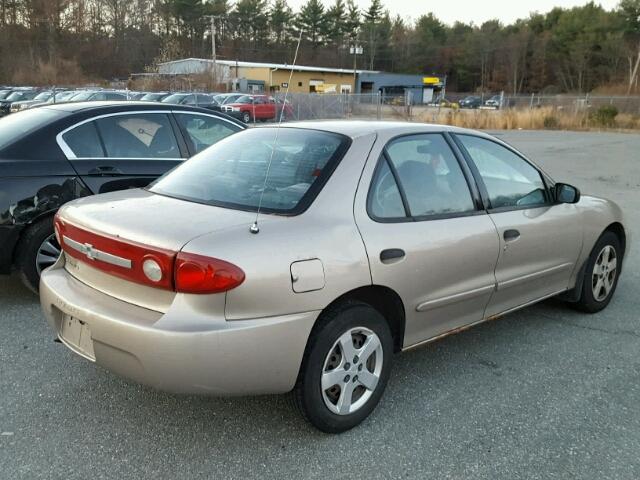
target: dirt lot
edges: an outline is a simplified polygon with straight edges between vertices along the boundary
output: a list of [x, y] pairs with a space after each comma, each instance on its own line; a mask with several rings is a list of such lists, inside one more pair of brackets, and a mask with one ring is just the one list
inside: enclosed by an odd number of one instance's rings
[[281, 397], [223, 399], [172, 396], [127, 382], [78, 358], [57, 343], [44, 322], [37, 300], [13, 278], [0, 279], [0, 478], [226, 478], [333, 478], [483, 478], [492, 479], [607, 478], [640, 479], [640, 244], [640, 135], [550, 132], [506, 132], [499, 135], [537, 160], [554, 178], [577, 185], [584, 193], [608, 196], [622, 205], [633, 240], [617, 294], [607, 310], [589, 317], [552, 300], [397, 357], [389, 387], [378, 409], [362, 426], [340, 436], [326, 436], [307, 426]]

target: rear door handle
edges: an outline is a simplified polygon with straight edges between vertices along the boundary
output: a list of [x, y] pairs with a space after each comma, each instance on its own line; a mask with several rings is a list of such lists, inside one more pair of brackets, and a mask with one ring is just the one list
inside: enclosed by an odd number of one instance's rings
[[383, 263], [402, 258], [406, 255], [404, 250], [395, 248], [396, 249], [387, 249], [383, 250], [380, 254], [380, 259]]
[[518, 230], [514, 229], [509, 229], [504, 231], [503, 237], [506, 242], [514, 241], [518, 239], [520, 237], [520, 233]]
[[112, 166], [99, 166], [89, 170], [88, 174], [91, 175], [101, 176], [102, 175], [119, 175], [123, 173], [120, 169]]

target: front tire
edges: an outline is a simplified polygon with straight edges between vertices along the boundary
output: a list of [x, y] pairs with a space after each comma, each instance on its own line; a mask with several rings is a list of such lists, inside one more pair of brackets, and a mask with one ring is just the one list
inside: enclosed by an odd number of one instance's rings
[[48, 217], [37, 222], [30, 226], [23, 235], [18, 246], [16, 261], [17, 270], [22, 281], [27, 287], [35, 293], [38, 294], [40, 275], [42, 270], [54, 264], [60, 254], [60, 246], [55, 238], [53, 224], [53, 217]]
[[619, 239], [614, 233], [607, 231], [597, 241], [591, 253], [586, 265], [581, 295], [575, 306], [580, 310], [589, 313], [595, 313], [604, 309], [609, 303], [617, 287], [622, 257], [622, 251]]
[[250, 113], [248, 112], [243, 112], [242, 117], [243, 122], [247, 124], [251, 122], [251, 118], [252, 118]]
[[351, 429], [367, 418], [377, 405], [384, 391], [390, 374], [393, 351], [393, 341], [389, 325], [380, 313], [366, 303], [350, 301], [324, 313], [312, 333], [307, 346], [298, 381], [292, 394], [294, 401], [304, 418], [321, 431], [328, 433], [339, 433]]

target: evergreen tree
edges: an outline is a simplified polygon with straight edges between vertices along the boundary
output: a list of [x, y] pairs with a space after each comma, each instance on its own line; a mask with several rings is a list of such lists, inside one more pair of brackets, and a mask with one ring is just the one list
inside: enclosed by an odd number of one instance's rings
[[310, 42], [314, 50], [324, 43], [326, 31], [326, 17], [324, 7], [320, 0], [308, 0], [308, 2], [302, 6], [297, 18], [298, 27], [304, 31], [304, 38]]

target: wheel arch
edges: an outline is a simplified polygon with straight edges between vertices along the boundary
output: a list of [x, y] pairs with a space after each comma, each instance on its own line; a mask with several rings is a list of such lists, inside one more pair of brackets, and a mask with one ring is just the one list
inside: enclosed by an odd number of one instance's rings
[[[397, 352], [401, 351], [403, 347], [406, 318], [404, 305], [398, 293], [389, 287], [378, 285], [367, 285], [349, 291], [339, 296], [323, 309], [323, 312], [333, 308], [342, 303], [352, 300], [363, 302], [369, 305], [380, 313], [385, 319], [389, 325], [392, 335], [394, 343], [394, 351]], [[318, 318], [322, 318], [322, 313]]]
[[[604, 232], [611, 232], [615, 234], [618, 238], [620, 242], [622, 253], [621, 251], [622, 256], [622, 260], [624, 260], [625, 252], [626, 252], [627, 238], [625, 230], [623, 226], [620, 222], [613, 222], [605, 228]], [[622, 269], [622, 263], [620, 267]]]
[[29, 231], [35, 225], [42, 221], [46, 219], [52, 218], [57, 212], [61, 205], [56, 207], [45, 212], [40, 213], [36, 216], [23, 225], [19, 235], [14, 246], [11, 258], [12, 265], [16, 265], [16, 263], [20, 254], [20, 246], [25, 236]]

